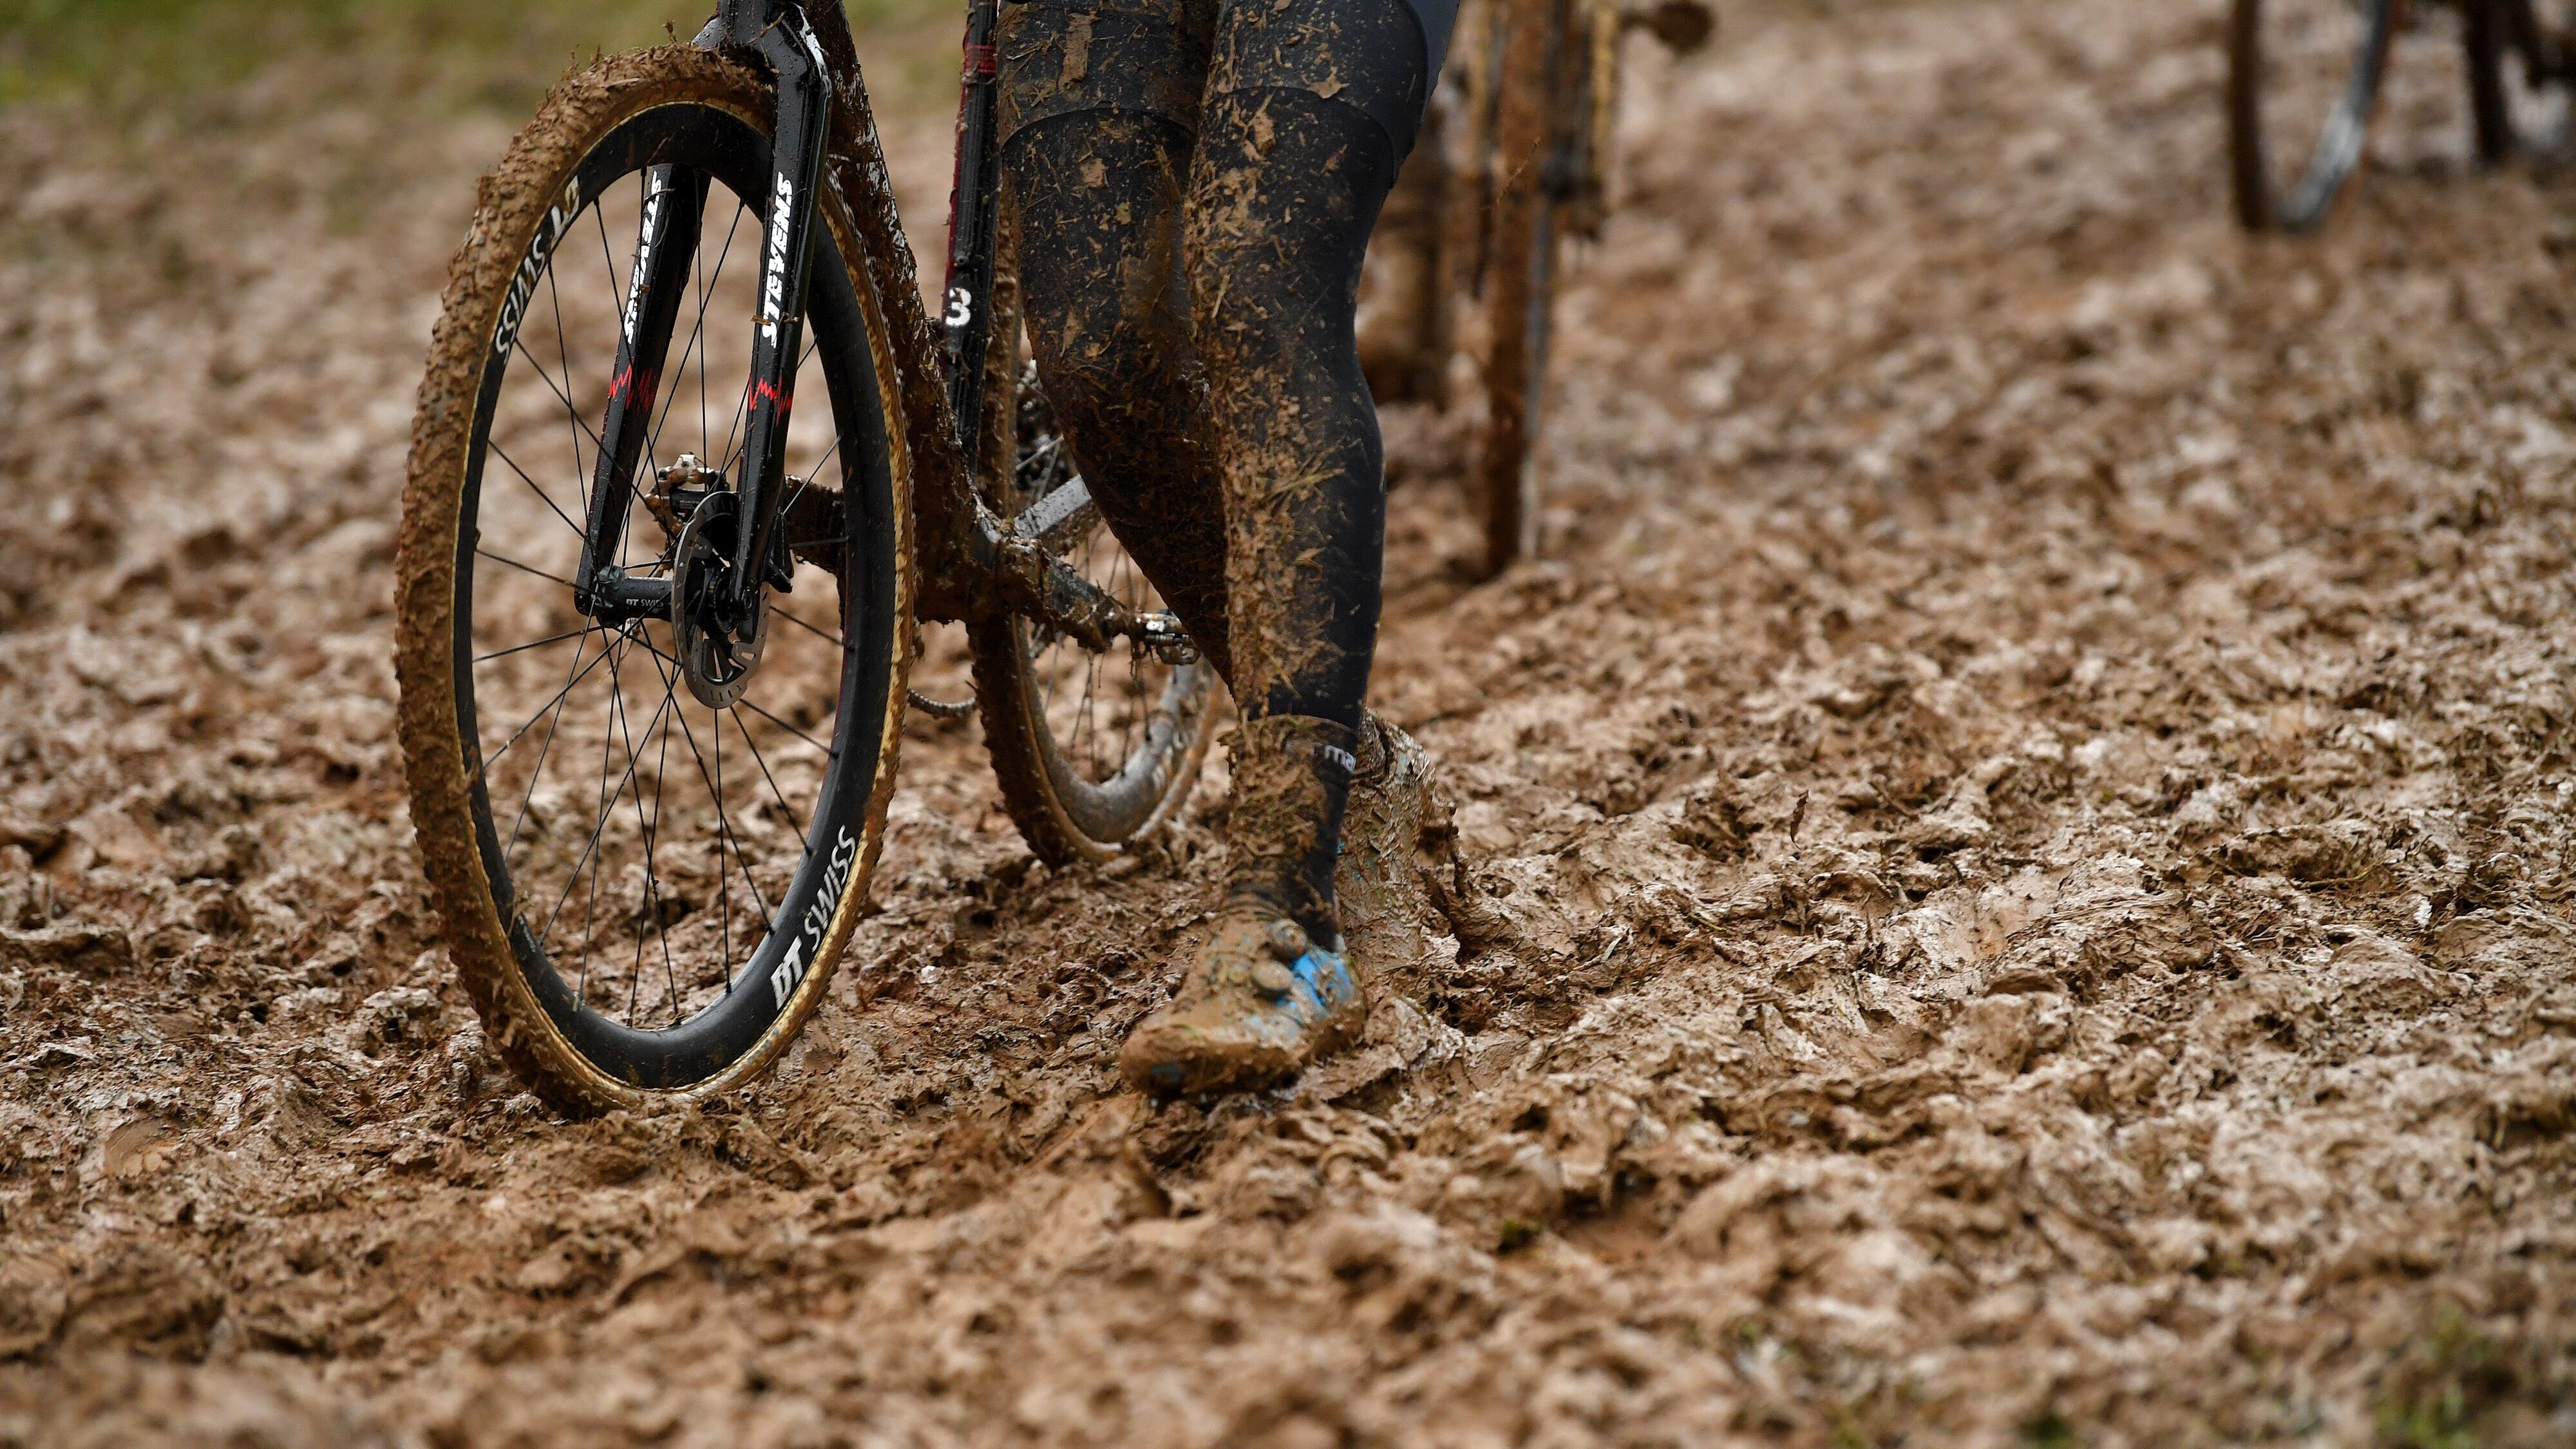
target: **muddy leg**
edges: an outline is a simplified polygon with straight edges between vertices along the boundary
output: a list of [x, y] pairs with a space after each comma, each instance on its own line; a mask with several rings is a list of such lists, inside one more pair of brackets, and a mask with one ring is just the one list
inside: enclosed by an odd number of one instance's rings
[[1187, 242], [1198, 348], [1207, 373], [1225, 492], [1235, 695], [1248, 720], [1235, 758], [1234, 893], [1288, 912], [1321, 936], [1336, 933], [1331, 874], [1378, 623], [1385, 514], [1381, 437], [1354, 341], [1354, 308], [1365, 243], [1394, 176], [1393, 143], [1366, 111], [1298, 88], [1211, 89], [1192, 183]]
[[1019, 211], [1023, 302], [1029, 341], [1042, 384], [1108, 523], [1220, 671], [1231, 679], [1225, 594], [1223, 519], [1206, 415], [1206, 388], [1190, 340], [1185, 296], [1175, 261], [1188, 137], [1167, 121], [1092, 110], [1054, 117], [1018, 133], [1004, 155]]
[[1232, 678], [1224, 600], [1224, 522], [1201, 369], [1191, 346], [1186, 292], [1177, 265], [1180, 208], [1195, 135], [1213, 17], [1205, 0], [1184, 0], [1169, 9], [1085, 9], [1043, 4], [1005, 5], [1001, 34], [1005, 175], [1018, 210], [1023, 313], [1038, 373], [1105, 519], [1223, 677]]

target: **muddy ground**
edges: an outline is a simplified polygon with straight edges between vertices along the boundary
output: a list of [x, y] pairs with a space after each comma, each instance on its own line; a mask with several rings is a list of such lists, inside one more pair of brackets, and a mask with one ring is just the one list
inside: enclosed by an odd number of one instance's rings
[[[1644, 57], [1628, 115], [1630, 199], [1563, 299], [1543, 559], [1479, 588], [1438, 428], [1396, 416], [1391, 608], [1375, 698], [1441, 761], [1481, 892], [1506, 927], [1449, 955], [1420, 1007], [1385, 1009], [1363, 1060], [1297, 1092], [1152, 1110], [1115, 1083], [1120, 1035], [1174, 980], [1165, 952], [1207, 906], [1224, 857], [1213, 786], [1167, 848], [1107, 874], [1033, 869], [1002, 814], [972, 725], [914, 724], [873, 917], [805, 1044], [758, 1092], [675, 1115], [563, 1122], [500, 1076], [440, 952], [411, 847], [392, 723], [390, 537], [412, 395], [445, 259], [505, 123], [267, 77], [171, 122], [101, 136], [59, 107], [0, 114], [0, 1172], [0, 1445], [1419, 1445], [2564, 1443], [2576, 1437], [2576, 947], [2568, 562], [2576, 494], [2576, 183], [2545, 168], [2468, 170], [2459, 109], [2436, 109], [2323, 241], [2247, 243], [2224, 220], [2215, 3], [1823, 4], [1734, 3], [1715, 52], [1677, 67]], [[944, 183], [936, 116], [895, 127], [922, 217]], [[935, 639], [927, 687], [954, 693], [960, 653]]]

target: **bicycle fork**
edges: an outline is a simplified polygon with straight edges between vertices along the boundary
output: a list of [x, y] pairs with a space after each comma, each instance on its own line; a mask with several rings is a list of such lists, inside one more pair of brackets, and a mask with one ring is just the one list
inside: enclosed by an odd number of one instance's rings
[[[757, 50], [771, 65], [777, 80], [777, 112], [762, 238], [760, 291], [745, 406], [748, 420], [733, 493], [730, 561], [710, 600], [717, 623], [747, 639], [757, 624], [762, 587], [791, 588], [793, 567], [776, 543], [795, 366], [800, 354], [818, 185], [830, 121], [830, 86], [822, 52], [798, 7], [775, 0], [728, 0], [695, 41], [702, 49], [730, 45]], [[675, 577], [632, 575], [616, 563], [634, 493], [636, 468], [647, 443], [661, 369], [693, 266], [711, 178], [685, 167], [650, 167], [608, 406], [604, 417], [583, 550], [574, 582], [576, 605], [588, 616], [607, 625], [672, 613]], [[681, 495], [694, 506], [720, 490], [726, 460]]]

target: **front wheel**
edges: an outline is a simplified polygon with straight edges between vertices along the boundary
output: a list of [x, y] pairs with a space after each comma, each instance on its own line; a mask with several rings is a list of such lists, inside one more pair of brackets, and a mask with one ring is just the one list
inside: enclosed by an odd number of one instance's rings
[[2230, 30], [2228, 104], [2233, 199], [2240, 222], [2249, 230], [2313, 231], [2325, 222], [2362, 160], [2402, 0], [2235, 0]]
[[[766, 628], [710, 682], [685, 608], [601, 622], [574, 601], [603, 413], [613, 396], [651, 417], [614, 564], [685, 599], [706, 528], [729, 528], [759, 290], [774, 94], [768, 79], [704, 51], [675, 47], [612, 58], [562, 82], [498, 167], [454, 266], [422, 391], [405, 489], [398, 585], [401, 721], [415, 830], [452, 956], [497, 1052], [550, 1103], [575, 1112], [728, 1089], [766, 1068], [815, 1009], [859, 915], [891, 791], [907, 654], [908, 480], [898, 467], [902, 421], [877, 369], [888, 336], [839, 203], [822, 197], [787, 457], [792, 586], [766, 594]], [[648, 207], [676, 205], [699, 220], [660, 245], [695, 248], [666, 349], [613, 377]]]

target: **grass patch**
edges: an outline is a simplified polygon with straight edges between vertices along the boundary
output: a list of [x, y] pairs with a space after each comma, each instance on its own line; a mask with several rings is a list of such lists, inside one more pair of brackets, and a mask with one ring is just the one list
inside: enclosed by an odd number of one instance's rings
[[[0, 0], [0, 105], [33, 101], [75, 102], [118, 113], [165, 111], [279, 65], [330, 54], [364, 63], [336, 69], [363, 76], [370, 90], [428, 91], [457, 103], [524, 112], [569, 63], [693, 34], [712, 10], [708, 0]], [[950, 14], [963, 18], [963, 0], [857, 0], [848, 7], [853, 27], [862, 32], [911, 32]], [[925, 62], [911, 43], [892, 56], [909, 83]]]
[[2034, 1449], [2080, 1449], [2082, 1442], [2071, 1423], [2055, 1407], [2050, 1407], [2020, 1425], [2022, 1442]]
[[2376, 1443], [2391, 1449], [2477, 1449], [2489, 1441], [2484, 1421], [2515, 1396], [2522, 1376], [2504, 1347], [2469, 1323], [2454, 1305], [2444, 1303], [2430, 1328], [2403, 1345], [2383, 1371], [2374, 1394]]

